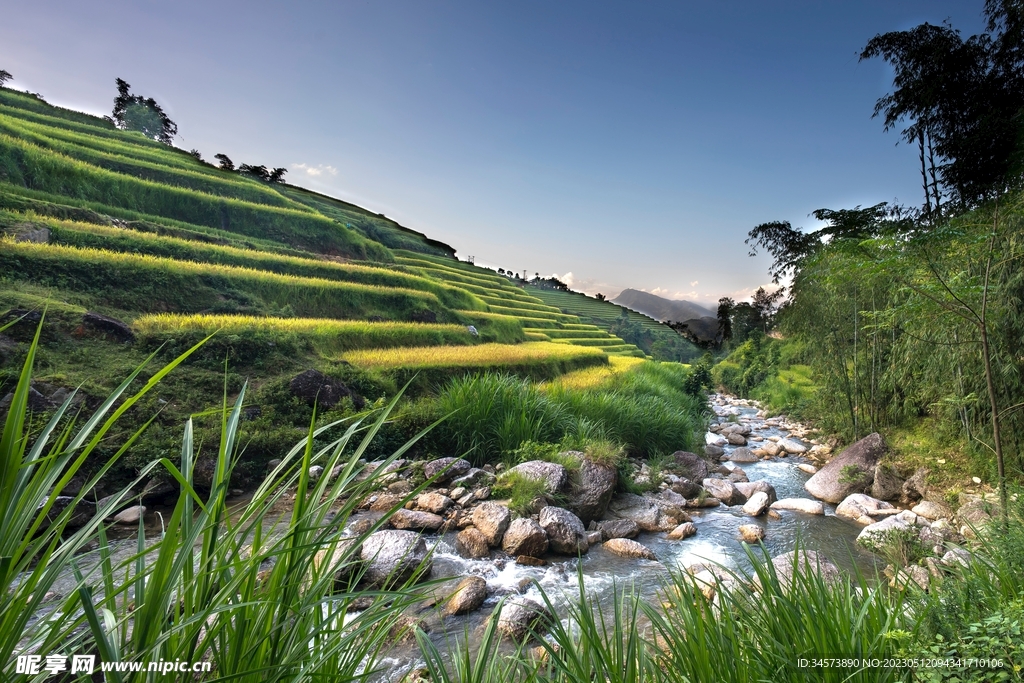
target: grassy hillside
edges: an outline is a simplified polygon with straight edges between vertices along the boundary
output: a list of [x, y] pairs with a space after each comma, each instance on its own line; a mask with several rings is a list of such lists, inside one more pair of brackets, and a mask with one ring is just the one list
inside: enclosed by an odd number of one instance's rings
[[[358, 206], [286, 184], [267, 182], [215, 167], [183, 151], [115, 127], [102, 119], [52, 106], [31, 95], [0, 89], [0, 321], [19, 321], [0, 336], [0, 400], [9, 390], [41, 314], [45, 314], [37, 377], [38, 407], [45, 412], [57, 391], [81, 386], [89, 408], [153, 353], [166, 359], [211, 336], [209, 341], [122, 423], [131, 430], [156, 415], [154, 422], [139, 439], [122, 475], [159, 455], [175, 458], [169, 434], [190, 415], [203, 412], [249, 381], [247, 417], [251, 439], [238, 472], [242, 482], [301, 436], [312, 417], [312, 397], [298, 395], [290, 380], [311, 368], [353, 393], [338, 403], [320, 406], [320, 421], [334, 419], [395, 394], [407, 381], [420, 407], [402, 412], [392, 431], [405, 436], [438, 408], [434, 398], [452, 378], [492, 372], [539, 382], [588, 371], [595, 378], [628, 366], [610, 364], [610, 359], [645, 359], [645, 351], [612, 330], [607, 304], [579, 312], [485, 269], [455, 260], [452, 248]], [[197, 438], [216, 439], [218, 425], [198, 416]], [[661, 331], [652, 320], [634, 321]], [[424, 449], [448, 447], [440, 441]]]

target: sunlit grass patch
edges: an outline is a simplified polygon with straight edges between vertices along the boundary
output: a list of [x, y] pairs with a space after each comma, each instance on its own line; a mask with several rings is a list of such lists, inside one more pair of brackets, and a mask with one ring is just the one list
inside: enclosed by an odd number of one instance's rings
[[594, 364], [603, 364], [608, 361], [601, 350], [543, 342], [529, 342], [517, 345], [483, 344], [469, 348], [419, 347], [407, 347], [391, 349], [363, 350], [344, 354], [343, 359], [359, 367], [372, 368], [431, 368], [442, 367], [499, 368], [505, 365], [537, 364], [584, 359], [592, 360]]
[[[610, 379], [613, 375], [624, 372], [646, 361], [642, 358], [627, 356], [609, 356], [609, 364], [605, 366], [599, 366], [576, 371], [566, 374], [550, 383], [552, 385], [556, 385], [562, 388], [580, 390], [590, 389], [599, 386]], [[542, 385], [542, 390], [550, 385]]]

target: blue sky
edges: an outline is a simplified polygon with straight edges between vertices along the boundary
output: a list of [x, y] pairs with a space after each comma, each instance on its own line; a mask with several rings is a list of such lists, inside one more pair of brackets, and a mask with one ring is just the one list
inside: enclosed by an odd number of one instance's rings
[[982, 30], [982, 1], [733, 2], [311, 2], [40, 2], [7, 7], [0, 28], [0, 66], [15, 75], [14, 86], [43, 94], [50, 102], [102, 114], [112, 106], [115, 76], [125, 78], [139, 94], [155, 97], [179, 125], [179, 146], [198, 149], [209, 159], [220, 151], [241, 162], [290, 167], [288, 180], [365, 206], [456, 247], [460, 256], [501, 267], [567, 276], [578, 290], [613, 294], [628, 286], [707, 303], [727, 294], [741, 297], [767, 281], [765, 258], [748, 258], [744, 238], [753, 225], [775, 219], [811, 227], [810, 211], [892, 201], [916, 205], [921, 193], [914, 152], [870, 117], [875, 100], [891, 87], [891, 72], [880, 62], [857, 63], [856, 53], [874, 34], [949, 19], [967, 35]]

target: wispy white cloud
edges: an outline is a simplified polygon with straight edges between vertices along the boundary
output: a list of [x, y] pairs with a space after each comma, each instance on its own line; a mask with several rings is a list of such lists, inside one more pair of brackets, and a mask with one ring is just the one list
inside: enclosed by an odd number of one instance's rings
[[307, 175], [313, 177], [318, 177], [327, 174], [335, 177], [338, 173], [338, 171], [334, 166], [324, 164], [312, 165], [304, 163], [294, 163], [290, 166], [297, 171], [303, 172]]
[[699, 283], [698, 279], [690, 282], [690, 286], [693, 287], [697, 286]]

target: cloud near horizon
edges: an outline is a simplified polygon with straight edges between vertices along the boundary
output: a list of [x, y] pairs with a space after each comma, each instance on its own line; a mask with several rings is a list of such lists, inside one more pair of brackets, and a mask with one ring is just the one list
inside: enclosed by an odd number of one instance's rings
[[320, 164], [314, 166], [304, 163], [292, 163], [291, 167], [297, 171], [304, 172], [307, 176], [318, 177], [326, 173], [332, 176], [336, 176], [338, 173], [338, 169], [330, 165]]

